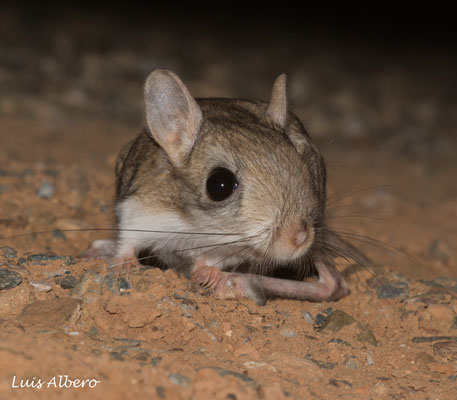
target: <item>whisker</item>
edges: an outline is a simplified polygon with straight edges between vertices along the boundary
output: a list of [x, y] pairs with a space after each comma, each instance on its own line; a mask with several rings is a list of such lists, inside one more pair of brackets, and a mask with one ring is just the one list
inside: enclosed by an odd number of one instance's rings
[[367, 236], [358, 234], [354, 232], [348, 231], [340, 231], [331, 229], [333, 232], [343, 237], [351, 239], [358, 240], [379, 248], [390, 251], [391, 253], [395, 252], [402, 255], [411, 261], [419, 265], [423, 265], [419, 260], [407, 253], [394, 246], [388, 244], [384, 242]]
[[350, 218], [364, 218], [392, 224], [394, 223], [390, 220], [383, 218], [374, 216], [359, 214], [353, 214], [349, 213], [347, 214], [346, 214], [327, 215], [325, 219], [326, 221], [330, 221], [335, 219]]
[[374, 277], [374, 274], [364, 265], [362, 261], [359, 260], [354, 258], [354, 255], [350, 254], [349, 254], [342, 249], [335, 246], [328, 244], [321, 245], [322, 247], [334, 255], [342, 258], [351, 266], [357, 277], [358, 280], [358, 277], [357, 270], [351, 261], [351, 260], [355, 261], [356, 265], [360, 266], [363, 269], [367, 271]]
[[[216, 247], [210, 249], [199, 254], [199, 256], [201, 256], [224, 246], [228, 244], [234, 244], [244, 242], [248, 242], [253, 238], [256, 236], [254, 235], [255, 236], [251, 236], [244, 239], [241, 239], [236, 241], [224, 243]], [[246, 247], [248, 247], [247, 245]], [[221, 262], [220, 260], [219, 262]]]
[[[197, 232], [175, 231], [162, 231], [158, 230], [136, 229], [130, 229], [108, 228], [77, 228], [73, 229], [59, 229], [60, 232], [68, 232], [66, 233], [75, 232], [117, 232], [121, 231], [128, 232], [156, 233], [171, 234], [191, 235], [208, 236], [241, 236], [241, 233], [233, 233], [211, 232]], [[13, 235], [4, 237], [0, 237], [0, 240], [4, 240], [9, 239], [29, 236], [41, 234], [49, 234], [54, 233], [57, 228], [53, 229], [54, 230], [39, 231], [20, 234]]]
[[[338, 198], [334, 199], [333, 196], [335, 195], [331, 195], [331, 196], [327, 198], [327, 207], [333, 204], [346, 198], [365, 191], [373, 190], [381, 188], [387, 188], [393, 186], [391, 185], [376, 185], [378, 186], [374, 186], [361, 189], [344, 195]], [[341, 190], [340, 193], [342, 192]]]
[[[336, 256], [343, 258], [347, 262], [351, 265], [351, 259], [359, 266], [365, 270], [377, 281], [376, 276], [369, 269], [364, 262], [360, 260], [357, 256], [336, 246], [329, 244], [330, 243], [317, 242], [316, 245], [322, 249], [326, 250]], [[357, 274], [357, 271], [354, 267], [354, 270]]]
[[329, 243], [323, 242], [318, 242], [320, 241], [316, 242], [315, 242], [317, 247], [323, 249], [327, 250], [331, 252], [336, 256], [340, 256], [350, 263], [350, 259], [351, 260], [355, 261], [358, 265], [364, 268], [366, 268], [364, 261], [360, 260], [360, 258], [356, 255], [350, 253], [350, 252], [343, 249], [335, 245], [333, 245]]
[[[241, 260], [235, 265], [230, 267], [229, 272], [233, 273], [234, 272], [245, 262], [245, 260]], [[230, 255], [230, 257], [234, 256], [234, 255], [238, 254], [238, 255], [244, 252], [244, 251], [249, 249], [251, 247], [248, 245], [246, 246], [245, 246], [239, 251]]]
[[227, 259], [244, 251], [250, 247], [248, 244], [247, 246], [245, 246], [241, 249], [237, 251], [232, 253], [229, 255], [219, 260], [216, 264], [220, 264], [221, 263]]
[[336, 191], [330, 195], [328, 195], [326, 199], [327, 203], [331, 200], [336, 196], [343, 194], [348, 190], [355, 187], [356, 185], [357, 184], [352, 184], [348, 186], [340, 189]]
[[[212, 248], [209, 250], [213, 250], [216, 248], [222, 247], [226, 245], [231, 244], [242, 242], [249, 240], [249, 238], [244, 238], [246, 239], [241, 239], [234, 241], [222, 243], [212, 244], [203, 246], [199, 246], [183, 249], [178, 249], [168, 252], [162, 253], [159, 255], [164, 256], [172, 254], [181, 253], [186, 251], [190, 251], [194, 250]], [[153, 254], [146, 256], [138, 258], [139, 257], [133, 257], [130, 259], [124, 259], [122, 263], [111, 264], [106, 268], [111, 268], [122, 265], [129, 261], [141, 261], [157, 257], [157, 254]], [[206, 253], [201, 253], [204, 254]]]
[[334, 140], [334, 138], [332, 138], [332, 140], [331, 138], [320, 151], [322, 153], [324, 153], [327, 148], [331, 145], [333, 144]]

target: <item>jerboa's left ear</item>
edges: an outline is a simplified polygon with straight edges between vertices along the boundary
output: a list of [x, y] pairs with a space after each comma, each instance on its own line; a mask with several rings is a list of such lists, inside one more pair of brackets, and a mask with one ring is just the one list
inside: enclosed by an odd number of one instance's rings
[[276, 79], [273, 85], [270, 102], [266, 113], [269, 120], [276, 126], [282, 129], [287, 129], [288, 96], [287, 91], [287, 76], [284, 72]]
[[167, 154], [171, 163], [177, 167], [182, 167], [185, 163], [191, 151], [197, 137], [202, 121], [202, 113], [198, 105], [178, 76], [171, 71], [164, 69], [155, 69], [149, 76], [146, 81], [144, 91], [147, 124], [151, 135]]

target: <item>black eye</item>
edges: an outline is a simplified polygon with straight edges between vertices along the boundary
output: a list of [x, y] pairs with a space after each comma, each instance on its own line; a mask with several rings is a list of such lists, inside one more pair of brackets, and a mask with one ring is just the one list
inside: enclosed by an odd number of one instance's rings
[[234, 192], [238, 185], [236, 177], [230, 170], [223, 168], [218, 168], [213, 170], [209, 176], [206, 183], [206, 188], [209, 196], [211, 200], [216, 201], [220, 201], [224, 200], [230, 196]]

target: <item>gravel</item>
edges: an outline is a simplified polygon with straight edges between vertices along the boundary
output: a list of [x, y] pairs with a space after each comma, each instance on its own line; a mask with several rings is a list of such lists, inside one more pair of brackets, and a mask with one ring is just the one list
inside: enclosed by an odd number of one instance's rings
[[5, 269], [0, 269], [0, 290], [4, 290], [13, 288], [21, 284], [22, 282], [22, 278], [20, 274], [14, 271], [12, 271]]
[[50, 283], [43, 281], [36, 280], [33, 280], [29, 281], [29, 283], [32, 287], [38, 291], [43, 292], [50, 292], [52, 289], [52, 287]]
[[2, 249], [3, 256], [8, 259], [15, 259], [17, 256], [17, 251], [14, 249], [8, 246], [4, 246], [0, 248], [1, 251]]
[[40, 186], [37, 191], [37, 195], [41, 198], [46, 199], [50, 199], [54, 195], [56, 188], [55, 190], [55, 186], [46, 181], [44, 181]]
[[305, 311], [301, 311], [301, 314], [304, 320], [309, 324], [313, 324], [314, 321], [312, 316], [309, 312]]
[[72, 275], [66, 274], [62, 276], [55, 276], [54, 281], [55, 279], [56, 284], [60, 285], [63, 289], [70, 289], [74, 288], [77, 284], [78, 283], [78, 279]]
[[348, 368], [355, 370], [359, 369], [359, 365], [358, 360], [353, 356], [349, 356], [351, 357], [347, 357], [344, 362], [344, 365]]
[[404, 282], [397, 282], [393, 283], [383, 284], [376, 289], [377, 297], [380, 299], [403, 298], [409, 297], [410, 290], [408, 284]]
[[189, 378], [184, 375], [180, 373], [172, 373], [168, 375], [170, 380], [173, 384], [178, 385], [185, 387], [187, 387], [190, 385], [191, 381]]
[[293, 338], [297, 336], [297, 333], [293, 330], [289, 328], [282, 328], [280, 332], [281, 336], [289, 338]]

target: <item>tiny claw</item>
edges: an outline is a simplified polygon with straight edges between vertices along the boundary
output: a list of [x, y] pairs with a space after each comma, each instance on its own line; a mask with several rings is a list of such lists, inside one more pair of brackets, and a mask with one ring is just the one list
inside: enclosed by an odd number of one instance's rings
[[263, 306], [266, 302], [266, 297], [263, 288], [257, 281], [253, 275], [236, 273], [222, 272], [218, 267], [199, 266], [194, 269], [191, 276], [191, 280], [205, 288], [214, 289], [217, 298], [222, 299], [249, 298], [253, 300], [258, 304]]
[[196, 283], [206, 288], [215, 288], [220, 280], [223, 273], [216, 267], [201, 266], [194, 269], [192, 273], [191, 278], [192, 282]]
[[115, 277], [117, 281], [120, 275], [124, 269], [127, 275], [125, 280], [129, 280], [130, 272], [132, 268], [132, 267], [136, 267], [138, 272], [140, 268], [140, 265], [137, 259], [133, 260], [132, 259], [132, 258], [124, 258], [118, 261], [118, 264], [116, 261], [115, 265], [116, 265], [114, 269], [115, 273]]

